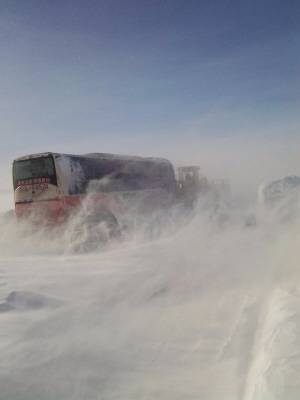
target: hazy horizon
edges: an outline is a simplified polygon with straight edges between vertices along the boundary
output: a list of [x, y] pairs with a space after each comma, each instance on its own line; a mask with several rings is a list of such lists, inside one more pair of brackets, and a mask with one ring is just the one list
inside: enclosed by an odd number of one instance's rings
[[30, 0], [25, 3], [14, 0], [2, 0], [0, 7], [1, 81], [0, 134], [1, 141], [0, 156], [3, 179], [0, 188], [9, 189], [10, 163], [16, 156], [44, 151], [52, 151], [72, 153], [96, 151], [164, 156], [176, 162], [196, 160], [208, 176], [214, 169], [219, 176], [221, 171], [229, 179], [234, 168], [245, 170], [257, 167], [252, 161], [258, 153], [260, 165], [266, 156], [265, 169], [272, 169], [272, 159], [284, 158], [286, 165], [280, 159], [276, 174], [299, 173], [295, 160], [295, 149], [298, 145], [300, 124], [299, 108], [300, 100], [299, 70], [300, 64], [300, 4], [296, 1], [262, 0], [244, 4], [237, 0], [225, 1], [195, 1], [171, 0], [150, 2], [133, 0], [92, 1], [87, 4], [81, 0], [55, 2]]

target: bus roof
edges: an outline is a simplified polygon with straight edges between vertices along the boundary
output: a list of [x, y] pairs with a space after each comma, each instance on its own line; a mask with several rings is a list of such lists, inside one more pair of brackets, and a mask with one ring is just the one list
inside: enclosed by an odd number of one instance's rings
[[21, 161], [31, 159], [45, 157], [47, 157], [51, 155], [54, 156], [59, 156], [62, 154], [49, 152], [45, 152], [43, 153], [39, 153], [31, 154], [19, 157], [13, 160], [16, 161]]
[[150, 161], [160, 163], [166, 163], [171, 164], [169, 160], [162, 158], [149, 157], [133, 156], [115, 154], [107, 153], [93, 153], [81, 154], [77, 155], [73, 154], [55, 153], [51, 152], [44, 152], [42, 153], [38, 153], [22, 156], [15, 159], [14, 161], [19, 161], [38, 158], [53, 156], [56, 158], [61, 156], [74, 157], [90, 158], [97, 159], [118, 160], [131, 161]]

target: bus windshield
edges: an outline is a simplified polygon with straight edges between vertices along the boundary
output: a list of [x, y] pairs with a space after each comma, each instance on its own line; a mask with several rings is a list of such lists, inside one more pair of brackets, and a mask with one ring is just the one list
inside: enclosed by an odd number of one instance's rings
[[49, 178], [50, 183], [56, 184], [56, 176], [54, 162], [52, 156], [47, 157], [43, 157], [25, 160], [15, 161], [14, 163], [13, 170], [14, 186], [16, 187], [18, 181], [29, 180], [35, 178]]

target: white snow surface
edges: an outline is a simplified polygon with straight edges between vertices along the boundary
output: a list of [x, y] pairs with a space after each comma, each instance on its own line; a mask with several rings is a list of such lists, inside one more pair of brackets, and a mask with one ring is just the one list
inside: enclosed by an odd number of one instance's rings
[[246, 224], [248, 209], [229, 204], [209, 210], [200, 205], [193, 216], [184, 223], [179, 223], [176, 213], [161, 234], [147, 239], [141, 229], [119, 243], [115, 242], [89, 253], [75, 254], [70, 252], [70, 235], [58, 232], [54, 235], [38, 232], [29, 233], [27, 227], [2, 220], [0, 246], [0, 400], [7, 400], [107, 400], [111, 399], [184, 400], [271, 400], [284, 399], [295, 400], [300, 398], [300, 245], [300, 225], [298, 215], [286, 222], [260, 218], [256, 224]]

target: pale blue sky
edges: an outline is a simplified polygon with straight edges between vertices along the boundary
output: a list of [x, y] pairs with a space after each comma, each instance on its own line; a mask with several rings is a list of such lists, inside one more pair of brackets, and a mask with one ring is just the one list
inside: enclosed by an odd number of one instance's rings
[[242, 143], [252, 137], [291, 141], [299, 135], [300, 119], [299, 115], [300, 95], [300, 1], [258, 0], [251, 1], [221, 0], [188, 0], [72, 0], [0, 0], [0, 116], [1, 158], [9, 160], [18, 155], [46, 150], [70, 152], [99, 151], [168, 155], [185, 140], [201, 146], [202, 141], [235, 138]]

